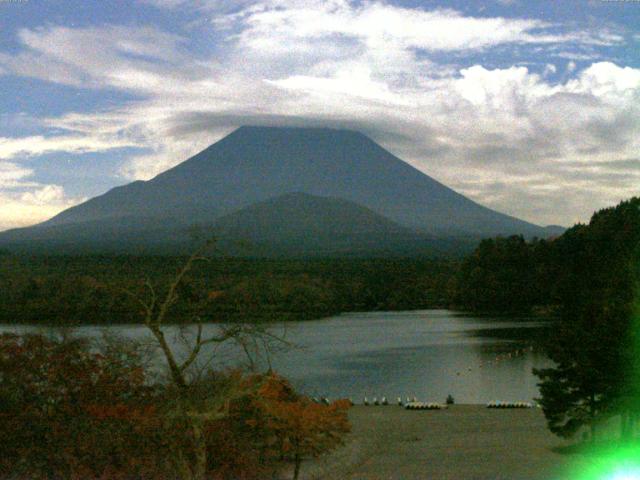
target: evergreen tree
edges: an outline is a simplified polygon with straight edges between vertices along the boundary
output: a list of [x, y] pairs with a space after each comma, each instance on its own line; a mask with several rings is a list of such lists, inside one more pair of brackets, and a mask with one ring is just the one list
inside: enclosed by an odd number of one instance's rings
[[458, 291], [456, 303], [473, 311], [526, 311], [536, 304], [544, 301], [535, 265], [536, 254], [542, 255], [542, 248], [538, 248], [539, 240], [528, 244], [522, 236], [513, 236], [505, 238], [485, 239], [463, 263], [458, 276]]
[[[596, 212], [588, 226], [578, 225], [567, 231], [554, 245], [555, 257], [560, 260], [557, 289], [562, 309], [559, 327], [547, 343], [547, 353], [557, 366], [533, 371], [540, 379], [541, 403], [551, 431], [563, 437], [571, 436], [583, 426], [589, 425], [595, 435], [595, 424], [602, 419], [616, 414], [628, 420], [638, 408], [638, 362], [636, 313], [640, 272], [640, 198], [634, 198], [615, 207]], [[630, 432], [630, 421], [625, 420], [624, 434]]]

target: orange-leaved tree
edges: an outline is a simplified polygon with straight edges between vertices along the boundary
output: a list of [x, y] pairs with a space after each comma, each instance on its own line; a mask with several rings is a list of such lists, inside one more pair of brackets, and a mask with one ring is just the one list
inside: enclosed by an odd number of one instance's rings
[[78, 479], [162, 478], [168, 472], [159, 467], [168, 451], [161, 420], [156, 408], [156, 390], [146, 384], [144, 372], [134, 351], [121, 350], [118, 355], [108, 355], [95, 351], [86, 340], [71, 338], [51, 338], [35, 334], [24, 335], [0, 334], [0, 478], [31, 479], [67, 478]]
[[248, 424], [262, 429], [266, 434], [268, 442], [268, 454], [275, 455], [293, 462], [294, 466], [293, 478], [298, 479], [302, 460], [308, 457], [316, 457], [343, 444], [345, 436], [350, 430], [347, 411], [351, 403], [347, 400], [339, 400], [327, 405], [315, 403], [309, 398], [297, 393], [286, 379], [275, 374], [269, 374], [262, 379], [261, 385], [252, 399], [254, 410], [258, 415], [247, 420]]

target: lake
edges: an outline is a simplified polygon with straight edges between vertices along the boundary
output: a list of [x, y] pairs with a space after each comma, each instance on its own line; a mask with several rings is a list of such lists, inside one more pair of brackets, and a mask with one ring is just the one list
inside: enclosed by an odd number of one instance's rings
[[[469, 316], [447, 310], [423, 310], [418, 311], [349, 313], [325, 319], [301, 322], [289, 322], [274, 329], [274, 333], [283, 336], [296, 347], [272, 354], [273, 368], [286, 376], [301, 390], [313, 396], [326, 396], [330, 398], [349, 397], [359, 404], [366, 395], [369, 399], [385, 396], [393, 402], [398, 397], [415, 397], [423, 401], [443, 402], [450, 393], [458, 403], [483, 403], [494, 400], [507, 401], [530, 401], [539, 394], [531, 368], [550, 366], [549, 360], [532, 345], [546, 322], [517, 319]], [[107, 327], [84, 326], [76, 329], [78, 335], [97, 336], [104, 330], [135, 338], [145, 338], [149, 335], [144, 326], [120, 325]], [[237, 353], [219, 348], [216, 352], [216, 361], [232, 364], [238, 360]], [[0, 331], [18, 332], [40, 330], [30, 326], [0, 325]], [[218, 328], [213, 324], [208, 324], [204, 332]], [[169, 341], [179, 342], [175, 335], [168, 335]], [[177, 327], [169, 327], [170, 331], [177, 332]]]

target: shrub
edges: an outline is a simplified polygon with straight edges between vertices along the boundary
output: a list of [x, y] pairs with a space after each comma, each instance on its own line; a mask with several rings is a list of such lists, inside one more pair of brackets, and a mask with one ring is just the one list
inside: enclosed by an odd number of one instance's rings
[[[187, 394], [177, 395], [173, 384], [150, 384], [137, 349], [111, 345], [99, 352], [83, 339], [46, 337], [42, 335], [26, 335], [0, 334], [0, 445], [0, 478], [25, 479], [140, 479], [191, 478], [187, 467], [197, 463], [194, 453], [193, 420], [197, 419], [206, 439], [206, 470], [203, 478], [221, 480], [246, 480], [272, 477], [288, 463], [294, 463], [294, 479], [298, 475], [302, 459], [319, 455], [340, 445], [349, 429], [347, 414], [349, 401], [339, 401], [329, 405], [320, 405], [297, 393], [285, 379], [274, 374], [245, 375], [238, 371], [212, 374], [186, 387]], [[189, 403], [192, 417], [185, 416], [184, 401]]]
[[27, 478], [153, 478], [158, 462], [166, 450], [161, 433], [161, 420], [154, 402], [155, 390], [145, 385], [145, 375], [133, 352], [124, 353], [120, 358], [107, 357], [97, 352], [92, 352], [85, 340], [48, 338], [41, 335], [25, 335], [1, 334], [0, 339], [0, 442], [3, 446], [0, 454], [0, 477]]

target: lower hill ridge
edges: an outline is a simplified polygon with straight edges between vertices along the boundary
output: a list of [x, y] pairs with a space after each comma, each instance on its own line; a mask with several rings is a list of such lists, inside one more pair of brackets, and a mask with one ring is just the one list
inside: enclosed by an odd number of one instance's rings
[[200, 222], [194, 226], [182, 218], [124, 217], [61, 225], [41, 225], [24, 229], [16, 229], [2, 234], [0, 245], [12, 251], [20, 252], [93, 253], [182, 254], [192, 250], [203, 236], [214, 236], [218, 241], [218, 248], [224, 254], [252, 257], [431, 256], [447, 255], [469, 250], [474, 245], [473, 241], [436, 238], [405, 227], [367, 208], [342, 198], [324, 197], [297, 192], [292, 192], [252, 204], [210, 222]]

